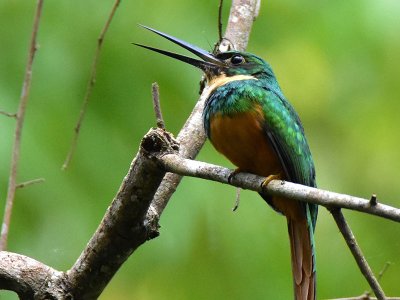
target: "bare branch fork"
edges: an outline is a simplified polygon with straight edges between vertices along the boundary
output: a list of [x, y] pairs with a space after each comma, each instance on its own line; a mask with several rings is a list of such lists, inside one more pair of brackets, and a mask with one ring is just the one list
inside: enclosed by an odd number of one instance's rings
[[165, 123], [163, 119], [160, 102], [159, 93], [159, 87], [157, 83], [156, 82], [152, 84], [152, 90], [153, 104], [153, 108], [155, 112], [156, 122], [158, 128], [165, 129]]
[[[65, 297], [69, 295], [81, 299], [93, 299], [97, 298], [119, 268], [125, 261], [141, 244], [158, 235], [158, 223], [152, 218], [148, 217], [151, 203], [166, 171], [172, 171], [184, 175], [193, 176], [228, 183], [228, 178], [231, 170], [221, 167], [196, 161], [180, 158], [178, 145], [164, 129], [153, 129], [143, 138], [139, 151], [122, 183], [120, 188], [97, 230], [77, 261], [68, 272], [60, 272], [31, 259], [20, 255], [4, 251], [0, 253], [0, 288], [12, 289], [22, 295], [27, 295], [32, 291], [44, 293], [48, 299], [59, 299], [61, 294]], [[260, 188], [264, 178], [253, 174], [239, 173], [232, 180], [232, 185], [263, 192], [273, 195], [278, 195], [302, 201], [308, 201], [329, 207], [334, 212], [333, 207], [340, 207], [343, 203], [340, 198], [350, 196], [321, 191], [327, 195], [319, 200], [314, 199], [311, 192], [308, 197], [304, 196], [304, 191], [311, 188], [276, 180], [270, 182], [266, 189]], [[374, 291], [379, 299], [386, 299], [378, 284]], [[31, 273], [27, 272], [23, 273], [27, 268], [37, 270]], [[399, 209], [391, 208], [394, 214], [399, 214]], [[357, 244], [352, 240], [352, 247], [358, 249]], [[336, 204], [334, 196], [339, 199]], [[397, 217], [389, 217], [398, 221]], [[13, 279], [18, 280], [18, 286]], [[364, 198], [363, 202], [370, 202]]]
[[17, 254], [4, 251], [0, 252], [0, 289], [7, 289], [15, 291], [23, 299], [39, 299], [97, 299], [118, 269], [137, 248], [146, 241], [158, 235], [158, 223], [145, 218], [153, 197], [165, 174], [164, 170], [159, 164], [155, 155], [177, 154], [178, 148], [177, 143], [162, 129], [155, 129], [146, 134], [141, 143], [139, 151], [132, 163], [114, 199], [93, 236], [71, 269], [66, 272], [60, 272], [30, 258]]

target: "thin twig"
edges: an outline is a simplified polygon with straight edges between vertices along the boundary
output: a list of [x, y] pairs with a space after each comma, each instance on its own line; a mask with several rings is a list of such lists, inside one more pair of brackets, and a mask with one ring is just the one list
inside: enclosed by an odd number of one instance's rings
[[218, 30], [219, 42], [220, 44], [223, 38], [222, 27], [222, 14], [223, 4], [223, 0], [220, 0], [218, 10]]
[[163, 129], [165, 129], [165, 123], [163, 119], [160, 102], [159, 91], [159, 87], [156, 81], [152, 85], [152, 90], [153, 106], [156, 118], [157, 127]]
[[[377, 279], [378, 283], [379, 281], [380, 283], [383, 276], [389, 267], [390, 267], [391, 263], [392, 262], [386, 262], [384, 265], [382, 270], [378, 273]], [[369, 297], [368, 299], [374, 299], [370, 297], [369, 296], [371, 292], [372, 294], [372, 289], [370, 292], [366, 292], [365, 295]], [[395, 299], [393, 298], [391, 298], [387, 297], [387, 299]], [[400, 300], [400, 298], [396, 298], [398, 300]], [[366, 297], [364, 298], [363, 299], [363, 300], [367, 298]]]
[[382, 300], [386, 299], [384, 292], [380, 286], [378, 281], [374, 275], [365, 258], [353, 234], [342, 213], [340, 208], [335, 208], [330, 210], [334, 219], [346, 242], [355, 259], [360, 270], [368, 282], [371, 288], [378, 299]]
[[383, 276], [391, 265], [391, 262], [386, 262], [382, 270], [379, 272], [378, 277], [379, 278], [377, 278], [379, 282], [381, 280]]
[[41, 183], [45, 181], [45, 179], [43, 178], [38, 178], [36, 179], [35, 179], [23, 182], [16, 185], [16, 188], [23, 188], [30, 185]]
[[400, 222], [400, 209], [396, 208], [380, 203], [375, 206], [369, 206], [369, 200], [344, 194], [337, 193], [293, 183], [279, 180], [272, 180], [267, 186], [265, 190], [262, 184], [266, 178], [257, 175], [246, 173], [239, 173], [234, 176], [230, 183], [228, 179], [233, 170], [215, 165], [198, 161], [183, 158], [176, 155], [166, 155], [160, 161], [163, 165], [166, 171], [178, 174], [184, 176], [196, 177], [215, 181], [258, 192], [294, 200], [312, 203], [328, 207], [339, 207], [362, 212], [382, 217], [393, 221]]
[[29, 97], [32, 75], [32, 66], [37, 48], [37, 36], [40, 20], [43, 4], [43, 0], [38, 0], [34, 20], [29, 50], [28, 55], [28, 59], [24, 79], [21, 96], [16, 119], [15, 135], [12, 153], [11, 163], [8, 186], [7, 196], [1, 233], [0, 240], [0, 250], [5, 250], [7, 247], [7, 243], [8, 235], [16, 189], [16, 181], [18, 169], [21, 142], [21, 138], [26, 108]]
[[5, 111], [0, 110], [0, 114], [4, 115], [8, 117], [15, 118], [15, 119], [17, 118], [17, 114], [15, 113], [9, 113]]
[[106, 34], [108, 30], [117, 8], [121, 1], [122, 0], [116, 0], [112, 8], [108, 18], [98, 38], [97, 42], [97, 46], [94, 58], [92, 65], [90, 78], [87, 87], [85, 95], [83, 102], [78, 119], [74, 129], [74, 134], [69, 151], [65, 160], [62, 167], [62, 170], [65, 170], [69, 165], [76, 148], [81, 126], [85, 115], [91, 94], [96, 81], [97, 66], [100, 54], [104, 40]]
[[234, 212], [238, 209], [240, 202], [241, 190], [242, 189], [238, 187], [236, 190], [236, 197], [234, 207], [232, 209], [233, 213]]
[[375, 206], [377, 203], [377, 198], [376, 194], [372, 194], [371, 198], [370, 199], [370, 204], [371, 206]]

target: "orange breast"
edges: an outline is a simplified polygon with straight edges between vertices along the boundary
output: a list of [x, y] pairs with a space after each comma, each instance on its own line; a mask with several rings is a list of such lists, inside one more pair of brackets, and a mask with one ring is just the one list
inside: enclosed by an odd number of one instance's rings
[[[215, 148], [226, 157], [242, 171], [256, 174], [261, 176], [278, 175], [282, 175], [281, 179], [285, 180], [283, 168], [278, 157], [268, 139], [263, 129], [263, 116], [261, 107], [257, 106], [249, 112], [237, 114], [231, 117], [218, 114], [211, 117], [210, 121], [211, 141]], [[282, 198], [273, 197], [268, 201], [274, 208], [282, 213], [290, 219], [295, 220], [300, 220], [304, 219], [304, 212], [299, 202]]]
[[[226, 157], [242, 171], [256, 174], [262, 176], [277, 175], [281, 175], [283, 180], [285, 179], [283, 169], [279, 159], [263, 130], [263, 115], [260, 107], [256, 107], [251, 111], [244, 113], [237, 114], [231, 117], [218, 114], [211, 117], [210, 121], [211, 141], [215, 148]], [[304, 219], [304, 213], [299, 202], [282, 198], [272, 197], [268, 202], [276, 209], [292, 220], [299, 220]]]
[[253, 110], [243, 113], [239, 113], [232, 116], [224, 116], [217, 114], [211, 117], [210, 122], [211, 141], [215, 148], [243, 171], [250, 172], [262, 176], [268, 176], [274, 174], [283, 174], [281, 165], [278, 157], [268, 140], [268, 138], [263, 130], [263, 116], [261, 107], [255, 106]]

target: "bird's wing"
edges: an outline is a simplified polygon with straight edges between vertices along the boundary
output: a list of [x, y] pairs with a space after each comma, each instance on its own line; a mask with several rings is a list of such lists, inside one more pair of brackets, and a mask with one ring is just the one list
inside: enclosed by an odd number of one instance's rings
[[[282, 164], [287, 179], [292, 182], [314, 187], [316, 186], [314, 165], [309, 147], [305, 136], [303, 127], [297, 114], [291, 105], [283, 96], [279, 90], [263, 86], [264, 96], [259, 100], [264, 112], [266, 121], [264, 125], [266, 135], [273, 146]], [[317, 216], [317, 205], [308, 204], [309, 211], [312, 223], [314, 229]]]

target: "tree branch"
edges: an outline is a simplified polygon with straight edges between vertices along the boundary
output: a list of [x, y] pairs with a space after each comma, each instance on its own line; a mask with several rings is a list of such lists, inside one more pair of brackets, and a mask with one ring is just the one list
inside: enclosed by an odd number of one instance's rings
[[132, 163], [128, 173], [124, 179], [118, 192], [93, 236], [74, 265], [67, 273], [71, 288], [70, 293], [77, 299], [97, 299], [110, 280], [120, 267], [136, 248], [146, 241], [158, 235], [158, 223], [148, 223], [145, 219], [146, 213], [157, 188], [166, 172], [159, 165], [155, 155], [160, 156], [172, 153], [177, 153], [178, 147], [176, 142], [163, 129], [153, 129], [143, 139], [138, 154]]
[[78, 120], [76, 124], [74, 129], [74, 133], [70, 148], [61, 170], [65, 170], [69, 165], [74, 153], [76, 148], [81, 126], [84, 118], [92, 91], [96, 81], [97, 66], [104, 39], [112, 20], [119, 5], [122, 0], [116, 0], [111, 10], [108, 18], [97, 40], [97, 46], [95, 54], [92, 65], [90, 78], [87, 86], [85, 95], [79, 115]]
[[32, 185], [40, 183], [42, 183], [46, 180], [43, 178], [38, 178], [36, 179], [35, 179], [23, 182], [16, 185], [16, 188], [22, 188]]
[[1, 110], [0, 109], [0, 114], [2, 115], [16, 119], [17, 117], [17, 113], [11, 113]]
[[176, 155], [166, 155], [161, 158], [161, 162], [167, 172], [172, 172], [185, 176], [196, 177], [215, 181], [258, 192], [300, 201], [312, 203], [324, 206], [328, 208], [337, 207], [345, 208], [362, 212], [400, 222], [400, 209], [379, 203], [373, 206], [369, 205], [369, 200], [319, 189], [279, 180], [273, 180], [267, 185], [267, 189], [261, 186], [266, 178], [248, 173], [238, 173], [231, 179], [231, 183], [228, 182], [228, 178], [232, 172], [230, 169], [206, 163], [182, 158]]
[[[360, 249], [350, 228], [341, 212], [340, 207], [352, 209], [376, 215], [400, 222], [400, 209], [395, 208], [380, 204], [371, 205], [369, 200], [331, 192], [287, 182], [276, 180], [271, 181], [265, 190], [262, 184], [266, 178], [251, 174], [243, 173], [239, 173], [232, 178], [231, 182], [234, 186], [272, 195], [294, 200], [309, 202], [325, 206], [330, 210], [354, 257], [362, 273], [370, 285], [378, 299], [385, 299], [384, 293], [378, 282], [372, 272]], [[181, 158], [175, 155], [168, 155], [161, 158], [161, 162], [167, 172], [175, 172], [181, 175], [207, 179], [229, 184], [228, 179], [233, 170], [205, 163]]]
[[[147, 219], [146, 213], [156, 190], [166, 171], [173, 172], [183, 175], [208, 179], [228, 184], [228, 178], [232, 171], [226, 168], [178, 157], [178, 146], [168, 133], [162, 129], [153, 129], [143, 138], [139, 152], [133, 162], [127, 175], [124, 179], [120, 188], [97, 230], [73, 267], [64, 274], [58, 273], [54, 280], [49, 280], [48, 284], [63, 290], [72, 297], [79, 299], [93, 299], [97, 298], [125, 260], [144, 242], [158, 235], [158, 224], [152, 220]], [[331, 209], [343, 205], [352, 209], [359, 204], [349, 205], [350, 199], [357, 199], [365, 203], [369, 203], [368, 199], [362, 199], [330, 192], [277, 180], [271, 181], [265, 189], [261, 187], [265, 178], [247, 173], [239, 173], [232, 178], [232, 185], [243, 188], [301, 201], [307, 201], [325, 206]], [[0, 282], [6, 279], [16, 283], [18, 279], [17, 272], [12, 275], [6, 275], [9, 267], [0, 264]], [[383, 209], [379, 203], [373, 207], [377, 215], [386, 217], [387, 210]], [[355, 210], [371, 213], [364, 204]], [[354, 241], [350, 241], [344, 233], [347, 242], [354, 248]], [[390, 208], [390, 212], [399, 214], [399, 209]], [[12, 285], [8, 284], [4, 288], [15, 290]], [[388, 218], [396, 220], [397, 217], [392, 216]], [[377, 292], [378, 299], [383, 299]], [[22, 281], [31, 280], [26, 278]], [[14, 280], [10, 279], [15, 276]]]
[[335, 209], [330, 209], [335, 221], [356, 261], [361, 272], [368, 282], [374, 293], [379, 300], [387, 299], [378, 281], [374, 275], [365, 258], [353, 234], [342, 213], [340, 208], [333, 208]]
[[[224, 40], [221, 44], [222, 49], [219, 50], [223, 51], [229, 49], [231, 45], [235, 49], [240, 51], [244, 51], [247, 47], [250, 35], [252, 25], [254, 21], [258, 14], [260, 7], [260, 0], [233, 0], [230, 12], [229, 18], [225, 35]], [[225, 44], [230, 42], [230, 45]]]
[[28, 57], [21, 96], [16, 118], [17, 119], [16, 124], [14, 142], [13, 146], [10, 171], [9, 176], [8, 188], [5, 208], [0, 239], [0, 250], [5, 250], [7, 247], [7, 241], [13, 206], [17, 184], [16, 184], [20, 153], [22, 132], [26, 108], [28, 102], [32, 76], [32, 68], [33, 62], [37, 48], [37, 37], [43, 4], [43, 0], [38, 0], [34, 20], [29, 50]]
[[330, 210], [362, 273], [379, 300], [386, 299], [384, 293], [361, 251], [350, 228], [341, 212], [340, 206], [380, 216], [400, 222], [400, 209], [398, 209], [380, 204], [371, 205], [369, 200], [354, 197], [347, 195], [335, 193], [288, 182], [276, 180], [271, 181], [265, 189], [263, 183], [266, 178], [246, 173], [239, 173], [229, 180], [232, 170], [206, 163], [181, 158], [175, 155], [165, 155], [160, 160], [166, 171], [177, 173], [181, 175], [201, 178], [216, 181], [259, 192], [294, 200], [303, 201], [325, 206]]
[[153, 107], [155, 114], [157, 127], [163, 129], [165, 129], [165, 123], [162, 114], [161, 106], [160, 102], [159, 89], [157, 82], [154, 82], [152, 85], [152, 93], [153, 103]]
[[26, 256], [10, 252], [0, 251], [0, 289], [10, 290], [15, 292], [19, 295], [20, 299], [66, 299], [67, 289], [63, 281], [64, 273], [51, 268], [48, 266], [40, 262]]
[[[164, 129], [154, 129], [149, 131], [142, 140], [139, 151], [132, 163], [128, 172], [121, 185], [119, 190], [96, 231], [76, 262], [70, 270], [64, 273], [52, 269], [39, 262], [24, 256], [7, 252], [0, 252], [0, 287], [15, 291], [24, 299], [33, 299], [32, 292], [37, 299], [97, 299], [119, 268], [140, 244], [158, 235], [158, 223], [149, 223], [145, 217], [156, 190], [165, 174], [164, 169], [159, 165], [158, 158], [165, 155], [178, 153], [178, 145]], [[47, 295], [40, 298], [35, 295]]]
[[222, 25], [223, 27], [222, 20], [222, 14], [223, 4], [223, 0], [219, 0], [218, 13], [218, 37], [219, 43], [222, 42], [223, 37], [222, 30]]

